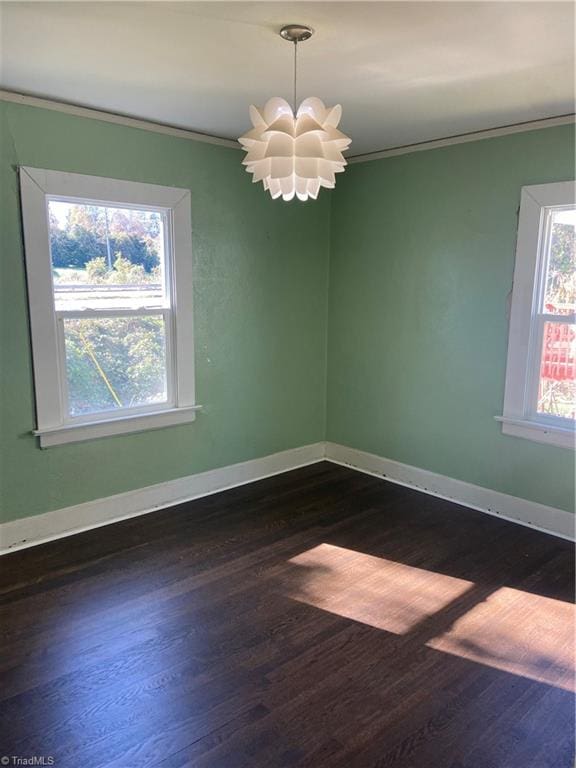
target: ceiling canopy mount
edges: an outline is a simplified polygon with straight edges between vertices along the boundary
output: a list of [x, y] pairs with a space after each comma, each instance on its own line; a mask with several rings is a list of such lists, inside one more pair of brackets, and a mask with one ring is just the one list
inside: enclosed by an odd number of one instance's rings
[[314, 34], [314, 30], [308, 26], [297, 24], [290, 24], [282, 27], [279, 33], [282, 38], [293, 43], [299, 43], [308, 40]]

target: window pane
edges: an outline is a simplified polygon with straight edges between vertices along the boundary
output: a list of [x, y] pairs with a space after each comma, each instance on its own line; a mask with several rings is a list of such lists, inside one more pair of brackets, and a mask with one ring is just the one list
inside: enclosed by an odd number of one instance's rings
[[544, 311], [549, 314], [571, 314], [576, 312], [576, 252], [575, 243], [576, 209], [558, 209], [551, 212], [549, 250], [547, 261], [547, 270], [545, 286]]
[[166, 333], [163, 315], [148, 315], [135, 317], [64, 319], [64, 330], [66, 353], [66, 368], [69, 399], [69, 415], [74, 416], [167, 402], [166, 350]]
[[129, 308], [165, 306], [164, 220], [160, 212], [49, 200], [49, 227], [55, 302], [57, 310]]
[[543, 347], [540, 371], [540, 377], [538, 399], [538, 413], [573, 419], [576, 418], [576, 326], [567, 323], [547, 322], [544, 327]]

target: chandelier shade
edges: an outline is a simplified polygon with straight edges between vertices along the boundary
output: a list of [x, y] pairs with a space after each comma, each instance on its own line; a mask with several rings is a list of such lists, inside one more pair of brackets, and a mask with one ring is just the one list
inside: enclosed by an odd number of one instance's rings
[[295, 113], [285, 98], [273, 97], [260, 109], [251, 105], [249, 114], [254, 128], [238, 139], [247, 153], [243, 163], [255, 182], [262, 181], [264, 188], [269, 191], [273, 199], [281, 197], [287, 201], [296, 197], [300, 200], [316, 199], [321, 187], [332, 189], [335, 185], [335, 174], [344, 170], [346, 161], [342, 153], [351, 144], [351, 139], [337, 129], [342, 112], [340, 104], [328, 109], [319, 98], [311, 97], [304, 100]]

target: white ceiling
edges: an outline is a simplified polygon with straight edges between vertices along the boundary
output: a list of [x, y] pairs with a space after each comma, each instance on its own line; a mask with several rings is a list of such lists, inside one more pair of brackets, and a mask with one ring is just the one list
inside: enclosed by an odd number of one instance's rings
[[330, 105], [341, 102], [344, 112], [341, 127], [353, 140], [349, 156], [491, 127], [574, 112], [574, 5], [570, 2], [169, 2], [29, 3], [9, 2], [1, 4], [2, 40], [0, 81], [1, 87], [156, 121], [232, 139], [249, 129], [248, 104], [262, 105], [272, 94], [291, 98], [292, 46], [275, 35], [281, 25], [292, 22], [309, 24], [317, 30], [314, 37], [299, 48], [299, 96], [317, 95]]

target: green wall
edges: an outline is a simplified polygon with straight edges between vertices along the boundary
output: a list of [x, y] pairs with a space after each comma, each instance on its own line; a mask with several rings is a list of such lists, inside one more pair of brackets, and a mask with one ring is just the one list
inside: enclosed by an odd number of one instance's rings
[[328, 375], [328, 440], [513, 495], [572, 511], [574, 507], [574, 455], [571, 451], [503, 435], [494, 415], [502, 414], [508, 329], [508, 295], [512, 285], [520, 186], [574, 178], [574, 130], [569, 125], [415, 153], [351, 166], [339, 180], [332, 201]]
[[[327, 439], [466, 481], [564, 509], [573, 510], [573, 453], [503, 435], [493, 416], [502, 412], [507, 336], [507, 305], [512, 278], [520, 186], [574, 177], [574, 137], [572, 127], [553, 128], [353, 165], [339, 178], [336, 190], [309, 204], [273, 202], [244, 172], [238, 151], [36, 108], [0, 102], [0, 334], [1, 366], [0, 516], [4, 521], [28, 516]], [[33, 435], [34, 404], [16, 168], [19, 164], [189, 188], [192, 198], [197, 394], [205, 408], [194, 424], [40, 450]]]
[[[31, 515], [323, 440], [325, 432], [326, 321], [330, 198], [325, 194], [313, 205], [275, 203], [243, 170], [240, 151], [0, 101], [0, 255], [1, 367], [2, 377], [0, 461], [1, 515], [3, 521]], [[41, 450], [30, 432], [34, 425], [33, 390], [16, 170], [18, 164], [182, 187], [191, 189], [195, 280], [195, 335], [198, 402], [206, 407], [193, 424]]]

